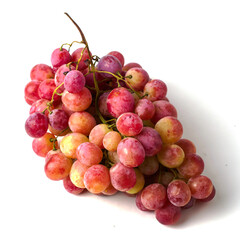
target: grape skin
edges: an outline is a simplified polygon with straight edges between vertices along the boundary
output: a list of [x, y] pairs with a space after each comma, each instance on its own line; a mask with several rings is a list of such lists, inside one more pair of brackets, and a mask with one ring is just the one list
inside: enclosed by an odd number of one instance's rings
[[127, 136], [135, 136], [137, 135], [142, 131], [143, 127], [143, 123], [141, 119], [137, 114], [133, 113], [122, 113], [118, 118], [116, 122], [116, 126], [118, 130], [122, 135]]
[[136, 174], [133, 168], [130, 168], [125, 166], [121, 163], [119, 162], [110, 168], [110, 176], [113, 187], [119, 191], [123, 191], [123, 192], [127, 191], [133, 187], [136, 183]]
[[119, 144], [117, 148], [117, 152], [119, 159], [121, 163], [128, 167], [136, 167], [143, 163], [145, 156], [145, 151], [141, 143], [136, 139], [129, 137], [128, 138], [124, 138]]
[[135, 113], [143, 120], [149, 120], [154, 116], [155, 112], [155, 108], [152, 102], [147, 99], [140, 99], [137, 103], [135, 109]]
[[69, 174], [67, 177], [63, 179], [63, 185], [67, 192], [72, 193], [70, 194], [78, 195], [84, 191], [84, 188], [79, 188], [74, 185], [71, 180], [69, 176]]
[[25, 123], [25, 129], [28, 135], [34, 138], [39, 138], [43, 136], [47, 131], [48, 127], [48, 119], [45, 114], [38, 112], [34, 112], [36, 113], [31, 114], [28, 118]]
[[38, 89], [41, 82], [36, 80], [34, 80], [30, 81], [25, 87], [24, 92], [26, 102], [30, 105], [31, 105], [35, 102], [40, 99], [38, 92]]
[[162, 148], [162, 141], [160, 136], [156, 130], [152, 128], [148, 127], [143, 127], [141, 133], [134, 137], [143, 145], [145, 152], [146, 156], [149, 156], [147, 157], [153, 156], [160, 152]]
[[55, 76], [53, 69], [49, 66], [45, 64], [39, 64], [35, 65], [31, 70], [30, 75], [31, 80], [35, 80], [42, 81], [46, 79], [54, 78], [54, 74]]
[[54, 109], [51, 114], [48, 115], [50, 125], [55, 129], [61, 131], [67, 128], [68, 126], [68, 121], [69, 117], [67, 113], [63, 110], [59, 109]]
[[117, 118], [122, 114], [128, 112], [134, 112], [134, 108], [135, 104], [134, 98], [132, 95], [126, 88], [120, 87], [121, 88], [116, 88], [112, 90], [109, 94], [107, 98], [107, 105], [108, 111], [112, 116]]
[[64, 79], [64, 86], [67, 91], [71, 93], [80, 93], [83, 88], [85, 85], [86, 81], [84, 76], [80, 71], [76, 70], [73, 70], [66, 74], [66, 75]]

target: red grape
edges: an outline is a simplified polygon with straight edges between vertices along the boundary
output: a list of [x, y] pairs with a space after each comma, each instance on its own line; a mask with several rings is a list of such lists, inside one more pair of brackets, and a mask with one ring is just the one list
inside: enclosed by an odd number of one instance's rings
[[51, 55], [51, 61], [52, 65], [54, 68], [58, 68], [64, 64], [66, 64], [70, 62], [71, 62], [72, 57], [71, 56], [67, 50], [63, 48], [62, 49], [58, 48], [54, 50]]
[[71, 180], [69, 176], [67, 176], [67, 177], [63, 179], [63, 185], [66, 190], [67, 191], [72, 194], [78, 195], [79, 194], [83, 192], [84, 190], [84, 188], [79, 188], [74, 185]]
[[35, 80], [42, 81], [46, 79], [54, 78], [54, 73], [53, 69], [49, 66], [45, 64], [39, 64], [35, 65], [32, 69], [30, 73], [30, 76], [31, 80]]
[[65, 77], [64, 80], [64, 86], [67, 91], [71, 93], [80, 93], [84, 86], [86, 81], [84, 76], [80, 71], [76, 70], [71, 70], [73, 71], [68, 72]]
[[149, 120], [154, 116], [155, 112], [155, 108], [153, 104], [150, 100], [146, 99], [140, 99], [137, 103], [135, 109], [135, 113], [143, 120]]
[[107, 54], [107, 55], [111, 55], [117, 58], [123, 67], [124, 65], [124, 57], [120, 52], [116, 51], [112, 51]]
[[118, 118], [116, 122], [116, 126], [118, 130], [122, 135], [127, 136], [135, 136], [137, 135], [142, 131], [143, 127], [143, 123], [141, 119], [137, 114], [133, 113], [122, 113]]
[[68, 127], [68, 121], [69, 117], [67, 113], [63, 110], [59, 109], [54, 109], [51, 114], [48, 115], [50, 125], [55, 129], [58, 130], [63, 130]]
[[26, 102], [30, 105], [31, 105], [35, 102], [40, 99], [38, 92], [38, 89], [41, 82], [36, 80], [33, 80], [31, 81], [26, 85], [24, 90], [25, 98]]
[[[88, 65], [87, 62], [88, 58], [89, 60], [89, 55], [87, 49], [81, 48], [79, 48], [75, 50], [72, 54], [72, 61], [74, 62], [78, 62], [81, 58], [81, 60], [78, 64], [78, 68], [76, 69], [80, 71], [86, 69]], [[75, 65], [76, 67], [76, 64]]]
[[159, 100], [164, 99], [167, 93], [167, 88], [166, 84], [162, 81], [157, 79], [153, 79], [155, 80], [152, 80], [145, 85], [143, 93], [144, 93], [145, 96], [147, 94], [146, 98], [151, 101], [155, 101]]
[[28, 135], [34, 138], [38, 138], [43, 136], [47, 131], [48, 127], [48, 119], [45, 114], [38, 112], [34, 112], [36, 113], [31, 114], [28, 118], [25, 123], [25, 129]]

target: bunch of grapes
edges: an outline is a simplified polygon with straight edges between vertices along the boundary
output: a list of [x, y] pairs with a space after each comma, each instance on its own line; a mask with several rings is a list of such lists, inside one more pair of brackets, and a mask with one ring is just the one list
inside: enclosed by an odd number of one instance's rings
[[[70, 44], [64, 44], [52, 52], [51, 59], [52, 67], [45, 64], [38, 64], [33, 67], [30, 74], [31, 80], [25, 87], [25, 100], [30, 106], [30, 116], [26, 119], [25, 127], [27, 134], [33, 138], [32, 147], [37, 155], [45, 158], [45, 165], [44, 170], [47, 177], [52, 180], [63, 180], [63, 184], [66, 190], [73, 194], [81, 194], [84, 190], [94, 194], [113, 195], [120, 191], [136, 197], [136, 206], [143, 211], [154, 211], [157, 220], [162, 224], [169, 225], [178, 221], [182, 210], [192, 207], [197, 201], [206, 202], [211, 200], [215, 195], [215, 189], [211, 180], [202, 173], [204, 169], [204, 162], [200, 156], [196, 154], [196, 147], [190, 140], [182, 138], [183, 128], [177, 117], [177, 110], [169, 101], [167, 97], [167, 85], [159, 79], [150, 79], [148, 73], [137, 63], [124, 64], [124, 57], [119, 51], [113, 51], [100, 58], [90, 52], [88, 44], [82, 31], [72, 18], [67, 15], [78, 29], [83, 40], [79, 42], [75, 41]], [[71, 47], [74, 43], [83, 45], [70, 54]]]

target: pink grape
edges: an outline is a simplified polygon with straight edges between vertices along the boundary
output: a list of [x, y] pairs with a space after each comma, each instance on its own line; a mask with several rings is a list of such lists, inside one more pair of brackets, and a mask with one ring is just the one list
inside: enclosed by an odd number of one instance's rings
[[120, 62], [117, 57], [111, 55], [107, 55], [100, 58], [100, 59], [97, 66], [98, 71], [105, 71], [110, 72], [110, 73], [100, 73], [103, 77], [108, 78], [112, 78], [113, 76], [111, 75], [113, 74], [117, 74], [116, 73], [121, 71], [122, 67], [121, 63]]
[[83, 112], [75, 112], [70, 115], [68, 122], [69, 127], [73, 133], [74, 132], [81, 133], [87, 136], [89, 135], [91, 131], [96, 125], [96, 121], [94, 117], [89, 113], [85, 111], [81, 111]]
[[168, 202], [168, 203], [163, 206], [163, 207], [156, 210], [155, 212], [155, 216], [158, 221], [162, 224], [167, 225], [172, 225], [176, 223], [180, 218], [181, 214], [181, 208], [179, 207], [177, 207], [172, 204]]
[[[52, 98], [53, 93], [56, 87], [54, 80], [55, 79], [45, 79], [47, 80], [43, 80], [39, 86], [38, 91], [38, 95], [39, 93], [40, 98], [45, 99], [50, 101]], [[53, 101], [57, 101], [61, 99], [61, 96], [60, 96], [56, 94], [55, 94], [53, 99], [55, 100]], [[59, 93], [60, 95], [61, 91], [60, 88], [59, 90], [58, 88], [57, 93]]]
[[196, 201], [196, 199], [192, 197], [191, 197], [190, 201], [185, 205], [180, 208], [183, 209], [187, 209], [191, 208], [195, 205]]
[[122, 135], [127, 136], [135, 136], [137, 135], [142, 131], [143, 127], [143, 123], [141, 119], [137, 114], [133, 113], [122, 113], [118, 118], [116, 122], [116, 126], [118, 130]]
[[63, 185], [67, 192], [72, 193], [70, 194], [78, 195], [84, 191], [84, 188], [79, 188], [74, 185], [71, 180], [69, 176], [69, 174], [67, 177], [63, 179]]
[[126, 72], [125, 79], [128, 85], [129, 84], [134, 90], [139, 91], [143, 90], [144, 87], [149, 80], [149, 76], [147, 72], [144, 69], [136, 67], [130, 69]]
[[98, 105], [100, 113], [105, 117], [111, 117], [111, 115], [108, 110], [107, 104], [107, 100], [108, 96], [110, 93], [111, 92], [104, 92], [104, 93], [100, 95], [98, 102]]
[[155, 129], [159, 134], [160, 135], [163, 142], [163, 143], [167, 144], [171, 144], [175, 143], [182, 137], [183, 133], [183, 128], [181, 122], [176, 118], [171, 116], [167, 116], [163, 118], [162, 118], [156, 123], [155, 128]]
[[110, 183], [108, 187], [103, 191], [102, 190], [102, 194], [109, 196], [110, 196], [115, 194], [119, 191], [117, 190], [113, 187], [111, 183]]
[[30, 105], [31, 105], [35, 102], [40, 99], [38, 92], [38, 89], [41, 82], [36, 80], [34, 80], [30, 81], [25, 87], [24, 92], [26, 102]]
[[28, 118], [25, 123], [25, 129], [28, 135], [34, 138], [38, 138], [43, 136], [47, 131], [48, 127], [48, 119], [45, 114], [38, 112], [34, 112], [36, 113], [31, 114]]
[[191, 191], [193, 197], [197, 199], [204, 199], [206, 198], [212, 193], [213, 189], [213, 185], [211, 180], [207, 177], [203, 175], [198, 175], [200, 176], [191, 177], [188, 181], [188, 185]]
[[69, 175], [70, 179], [75, 186], [79, 188], [85, 188], [84, 181], [84, 177], [85, 173], [89, 167], [83, 164], [79, 161], [78, 160], [74, 162], [71, 168]]
[[196, 148], [193, 142], [187, 139], [181, 139], [175, 143], [182, 148], [185, 154], [186, 155], [196, 153]]
[[141, 165], [138, 166], [139, 170], [145, 175], [152, 175], [157, 172], [159, 168], [159, 164], [158, 160], [156, 156], [151, 156], [153, 157], [146, 157]]
[[103, 144], [104, 148], [108, 150], [109, 151], [116, 151], [117, 149], [118, 144], [119, 144], [122, 139], [121, 135], [117, 132], [115, 131], [111, 131], [109, 132], [104, 136], [103, 140]]
[[177, 111], [175, 107], [172, 104], [165, 100], [160, 100], [153, 102], [153, 103], [155, 107], [155, 113], [151, 120], [152, 122], [156, 124], [160, 119], [164, 117], [169, 116], [177, 117]]
[[126, 191], [132, 188], [136, 183], [136, 174], [133, 168], [130, 168], [125, 166], [121, 163], [119, 162], [110, 168], [110, 176], [113, 187], [119, 191]]
[[79, 71], [77, 70], [73, 70], [69, 72], [68, 72], [65, 77], [64, 82], [64, 86], [67, 91], [71, 93], [80, 93], [85, 85], [85, 81], [86, 82], [84, 75]]
[[72, 160], [71, 159], [66, 157], [63, 153], [59, 152], [57, 152], [57, 153], [50, 156], [46, 162], [44, 168], [45, 173], [48, 178], [52, 180], [62, 180], [68, 176], [70, 172], [72, 164]]
[[139, 208], [137, 209], [140, 209], [142, 211], [151, 211], [149, 209], [145, 208], [143, 204], [142, 205], [141, 197], [142, 191], [138, 192], [138, 194], [136, 196], [135, 202], [137, 207]]
[[108, 127], [108, 125], [106, 124], [99, 124], [95, 126], [91, 131], [89, 135], [89, 141], [95, 144], [102, 149], [104, 149], [103, 142], [104, 137], [107, 133], [111, 131]]
[[204, 168], [204, 162], [200, 156], [196, 154], [192, 153], [194, 154], [190, 154], [186, 155], [184, 160], [182, 164], [178, 167], [178, 171], [184, 178], [188, 178], [200, 175], [203, 172]]
[[125, 192], [131, 194], [136, 194], [142, 190], [144, 186], [145, 182], [144, 176], [143, 175], [139, 169], [138, 168], [134, 168], [134, 170], [136, 174], [136, 184], [130, 189]]
[[135, 67], [142, 68], [140, 64], [134, 62], [130, 62], [132, 63], [129, 63], [123, 66], [122, 70], [126, 72], [130, 69]]
[[64, 64], [66, 64], [70, 62], [71, 62], [72, 57], [71, 56], [67, 50], [63, 48], [61, 49], [62, 48], [58, 48], [54, 50], [51, 55], [51, 61], [52, 65], [54, 68], [58, 68]]
[[212, 200], [215, 196], [216, 194], [216, 190], [214, 186], [213, 187], [211, 194], [207, 197], [202, 199], [198, 199], [198, 201], [203, 202], [208, 202]]
[[141, 195], [141, 200], [144, 207], [150, 210], [155, 210], [159, 208], [163, 207], [163, 206], [167, 200], [167, 194], [166, 189], [163, 185], [158, 183], [153, 183], [155, 184], [151, 184], [144, 188]]
[[107, 98], [107, 105], [108, 111], [112, 116], [117, 118], [122, 114], [128, 112], [134, 112], [134, 107], [135, 103], [134, 98], [132, 95], [126, 88], [120, 87], [121, 88], [116, 88], [111, 91]]
[[110, 184], [110, 177], [108, 168], [106, 166], [99, 164], [95, 165], [94, 165], [87, 169], [87, 170], [84, 175], [84, 184], [88, 191], [95, 194], [100, 193], [106, 189]]
[[180, 180], [174, 180], [168, 185], [167, 190], [167, 195], [170, 202], [174, 205], [178, 207], [180, 207], [184, 206], [190, 201], [191, 197], [191, 192], [188, 186], [184, 181]]
[[[30, 109], [29, 113], [32, 114], [36, 112], [43, 112], [46, 108], [49, 101], [45, 99], [40, 99], [38, 100], [32, 104], [31, 108]], [[47, 110], [43, 113], [47, 116], [49, 115], [49, 111]], [[51, 111], [55, 108], [52, 106], [49, 107], [50, 111]]]
[[92, 101], [92, 96], [90, 91], [85, 87], [78, 93], [70, 93], [67, 91], [66, 90], [63, 92], [62, 99], [63, 104], [70, 110], [73, 111], [84, 111], [91, 105]]
[[112, 51], [107, 54], [107, 55], [111, 55], [117, 58], [123, 67], [124, 65], [124, 57], [120, 52], [116, 51]]
[[136, 167], [143, 163], [145, 156], [145, 151], [142, 145], [138, 140], [134, 138], [128, 137], [129, 138], [124, 138], [119, 144], [117, 148], [117, 152], [119, 159], [121, 163], [128, 167]]
[[[43, 137], [37, 138], [35, 138], [32, 143], [32, 148], [35, 153], [39, 156], [42, 157], [46, 157], [47, 153], [51, 150], [52, 150], [54, 145], [53, 141], [50, 140], [55, 138], [55, 136], [54, 135], [50, 133], [47, 133], [42, 136]], [[55, 145], [55, 147], [58, 148], [58, 143], [56, 140]]]
[[39, 64], [35, 65], [31, 70], [30, 75], [31, 80], [35, 80], [42, 81], [47, 79], [54, 78], [54, 73], [53, 69], [49, 66], [45, 64]]
[[135, 109], [135, 113], [143, 120], [149, 120], [154, 116], [155, 112], [155, 108], [153, 104], [150, 100], [146, 99], [140, 99], [137, 103]]
[[[89, 60], [89, 55], [87, 49], [81, 48], [79, 48], [75, 50], [72, 54], [72, 61], [74, 62], [78, 62], [81, 58], [81, 60], [78, 64], [77, 70], [81, 71], [87, 68], [88, 67], [87, 60]], [[81, 56], [82, 54], [82, 58]], [[75, 65], [76, 67], [76, 64]]]
[[160, 163], [164, 166], [168, 168], [176, 168], [180, 166], [184, 160], [184, 156], [185, 157], [183, 150], [177, 145], [173, 144], [171, 145], [164, 145], [163, 149], [157, 154], [157, 157]]
[[85, 166], [91, 166], [100, 163], [103, 157], [103, 154], [101, 150], [98, 146], [93, 143], [89, 142], [85, 142], [85, 143], [80, 144], [77, 149], [76, 152], [77, 159], [83, 164], [87, 165]]
[[[56, 72], [54, 82], [55, 80], [55, 83], [57, 87], [63, 83], [64, 83], [64, 81], [66, 74], [73, 70], [75, 70], [75, 67], [71, 65], [69, 66], [68, 67], [65, 63], [64, 65], [60, 66]], [[61, 92], [65, 90], [64, 84], [60, 87], [59, 88]]]
[[55, 129], [58, 130], [63, 130], [68, 127], [68, 121], [69, 117], [67, 113], [63, 110], [59, 109], [54, 109], [51, 114], [48, 115], [50, 125]]
[[151, 101], [163, 100], [167, 93], [167, 88], [166, 84], [162, 81], [157, 79], [155, 79], [150, 81], [145, 85], [143, 92], [144, 95], [148, 94], [146, 95], [148, 96], [144, 97]]
[[114, 164], [120, 162], [117, 152], [118, 151], [108, 151], [108, 157], [110, 161], [110, 162]]
[[143, 145], [145, 152], [146, 156], [153, 156], [160, 152], [162, 148], [162, 141], [160, 136], [156, 130], [152, 128], [148, 127], [143, 127], [141, 133], [134, 137]]

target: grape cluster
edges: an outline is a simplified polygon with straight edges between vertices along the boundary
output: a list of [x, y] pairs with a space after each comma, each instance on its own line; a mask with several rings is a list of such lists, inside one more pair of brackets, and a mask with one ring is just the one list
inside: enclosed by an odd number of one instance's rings
[[[120, 191], [136, 197], [136, 206], [143, 211], [154, 211], [157, 220], [161, 223], [167, 225], [174, 224], [180, 217], [182, 210], [192, 207], [197, 202], [203, 202], [210, 201], [215, 195], [215, 189], [211, 180], [207, 176], [202, 175], [204, 168], [204, 161], [196, 152], [196, 147], [190, 140], [182, 138], [183, 128], [177, 117], [177, 111], [167, 98], [167, 86], [162, 80], [150, 78], [148, 73], [137, 63], [131, 63], [125, 64], [124, 56], [118, 51], [113, 51], [101, 58], [91, 53], [85, 37], [81, 30], [68, 14], [68, 16], [78, 28], [82, 37], [82, 41], [63, 45], [52, 52], [51, 57], [51, 66], [44, 64], [38, 64], [33, 67], [30, 74], [31, 81], [25, 86], [25, 100], [30, 106], [30, 114], [26, 121], [25, 126], [27, 134], [33, 138], [32, 147], [34, 152], [39, 156], [45, 158], [44, 170], [47, 177], [52, 180], [63, 180], [63, 184], [66, 190], [73, 194], [79, 194], [86, 190], [94, 194], [113, 195]], [[79, 43], [84, 46], [70, 53], [73, 43]], [[69, 44], [69, 50], [63, 47]]]

